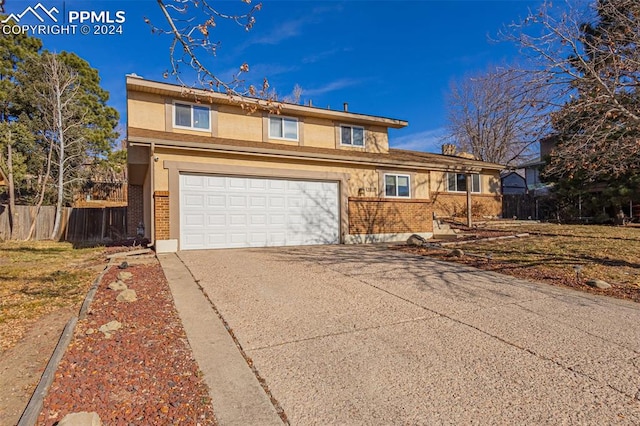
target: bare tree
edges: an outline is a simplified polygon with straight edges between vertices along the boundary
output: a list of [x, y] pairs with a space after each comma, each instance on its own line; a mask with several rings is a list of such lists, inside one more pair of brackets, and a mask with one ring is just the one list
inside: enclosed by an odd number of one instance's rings
[[[252, 5], [250, 0], [238, 0], [245, 5], [246, 10], [238, 13], [224, 13], [209, 0], [156, 0], [166, 22], [166, 26], [155, 25], [146, 17], [145, 22], [151, 26], [152, 32], [160, 34], [168, 34], [173, 38], [170, 47], [170, 59], [171, 69], [164, 74], [165, 79], [172, 75], [186, 90], [196, 87], [202, 89], [226, 93], [242, 107], [254, 112], [257, 108], [278, 110], [279, 106], [272, 95], [267, 77], [263, 78], [260, 88], [251, 84], [247, 85], [244, 77], [249, 71], [249, 64], [245, 62], [238, 66], [238, 72], [228, 81], [220, 76], [211, 61], [216, 55], [221, 43], [212, 40], [211, 35], [220, 20], [232, 21], [247, 31], [251, 30], [256, 22], [255, 15], [262, 7], [262, 3]], [[243, 102], [246, 95], [256, 99], [251, 103]], [[186, 80], [193, 76], [193, 83]]]
[[57, 54], [45, 53], [39, 60], [33, 61], [32, 66], [36, 68], [30, 74], [38, 79], [32, 84], [36, 103], [44, 127], [41, 135], [51, 149], [48, 156], [47, 170], [53, 170], [57, 177], [56, 214], [51, 239], [58, 239], [61, 228], [62, 210], [65, 199], [65, 188], [80, 178], [77, 175], [86, 154], [86, 140], [83, 128], [89, 124], [86, 120], [87, 113], [86, 108], [81, 101], [82, 92], [78, 73], [61, 61]]
[[546, 2], [522, 22], [508, 26], [501, 35], [520, 44], [533, 64], [527, 71], [535, 84], [548, 86], [554, 93], [552, 106], [559, 108], [553, 115], [553, 129], [558, 142], [546, 171], [552, 176], [573, 178], [577, 176], [590, 181], [611, 177], [628, 176], [640, 170], [640, 102], [638, 89], [640, 81], [640, 3], [636, 0], [594, 0], [590, 2], [567, 0], [559, 5]]
[[495, 68], [479, 75], [469, 76], [451, 83], [447, 101], [448, 123], [448, 133], [444, 138], [462, 150], [471, 153], [481, 160], [506, 165], [514, 165], [535, 156], [533, 147], [547, 127], [548, 116], [543, 105], [539, 100], [543, 94], [539, 87], [529, 84], [525, 75], [512, 70]]
[[302, 87], [298, 84], [296, 83], [293, 89], [291, 94], [284, 97], [282, 101], [295, 104], [300, 104], [302, 96], [303, 91]]

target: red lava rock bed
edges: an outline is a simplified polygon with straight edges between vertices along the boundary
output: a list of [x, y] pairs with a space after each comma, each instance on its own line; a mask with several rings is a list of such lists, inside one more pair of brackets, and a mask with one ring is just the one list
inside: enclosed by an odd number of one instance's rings
[[[209, 425], [216, 424], [207, 387], [194, 359], [161, 267], [154, 258], [148, 264], [134, 265], [122, 270], [114, 265], [104, 275], [86, 317], [78, 322], [71, 342], [56, 372], [54, 380], [44, 401], [43, 409], [38, 420], [38, 425], [54, 425], [69, 413], [85, 411], [98, 413], [104, 425], [161, 425], [170, 424], [193, 425]], [[120, 302], [115, 299], [120, 292], [108, 288], [109, 284], [116, 281], [120, 272], [130, 272], [133, 276], [123, 280], [128, 287], [136, 292], [137, 300], [132, 302]], [[121, 329], [112, 332], [110, 337], [99, 331], [100, 327], [112, 321], [119, 321], [122, 325]]]

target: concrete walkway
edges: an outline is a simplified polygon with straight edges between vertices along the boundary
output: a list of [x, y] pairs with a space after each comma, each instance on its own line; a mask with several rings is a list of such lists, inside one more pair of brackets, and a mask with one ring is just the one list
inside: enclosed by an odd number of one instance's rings
[[[316, 247], [181, 252], [178, 256], [188, 267], [229, 326], [292, 424], [640, 424], [640, 305], [515, 279], [454, 264], [432, 261], [374, 246], [324, 246]], [[196, 307], [190, 303], [178, 308], [182, 315], [191, 309], [197, 318], [185, 328], [212, 326], [215, 321], [200, 314], [206, 307]], [[225, 358], [216, 360], [211, 369], [226, 370]], [[204, 354], [210, 359], [217, 349], [212, 346]], [[178, 286], [190, 286], [186, 276]]]
[[267, 395], [235, 343], [222, 320], [214, 310], [213, 306], [205, 296], [189, 271], [175, 254], [160, 254], [158, 257], [170, 286], [173, 297], [195, 357], [210, 391], [215, 415], [220, 425], [282, 425], [283, 423]]

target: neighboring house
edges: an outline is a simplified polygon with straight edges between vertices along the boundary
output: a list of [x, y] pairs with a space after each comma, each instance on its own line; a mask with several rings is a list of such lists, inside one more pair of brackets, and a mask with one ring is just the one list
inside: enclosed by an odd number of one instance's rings
[[511, 171], [503, 174], [501, 178], [501, 191], [503, 195], [522, 195], [526, 193], [527, 189], [525, 177], [518, 171]]
[[388, 130], [407, 126], [407, 121], [334, 110], [282, 103], [276, 115], [261, 109], [251, 110], [260, 101], [253, 99], [235, 99], [226, 95], [185, 88], [129, 75], [126, 80], [128, 104], [128, 127], [129, 229], [136, 229], [141, 221], [158, 251], [258, 246], [303, 245], [404, 240], [414, 232], [428, 238], [433, 234], [433, 214], [446, 215], [466, 204], [466, 179], [472, 179], [472, 202], [482, 214], [498, 216], [501, 209], [499, 173], [503, 166], [464, 158], [388, 148]]

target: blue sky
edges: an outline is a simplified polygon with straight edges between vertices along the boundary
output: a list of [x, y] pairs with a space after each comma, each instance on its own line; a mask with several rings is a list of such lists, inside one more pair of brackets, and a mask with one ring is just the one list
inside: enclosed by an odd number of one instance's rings
[[[407, 120], [410, 126], [399, 130], [390, 130], [390, 145], [399, 148], [437, 152], [446, 123], [445, 97], [451, 80], [517, 58], [518, 48], [506, 42], [498, 43], [490, 41], [502, 26], [525, 16], [530, 8], [535, 9], [540, 1], [512, 0], [332, 1], [297, 1], [265, 0], [253, 29], [249, 32], [229, 22], [220, 22], [211, 38], [222, 43], [217, 56], [208, 61], [209, 67], [224, 77], [231, 76], [244, 61], [250, 65], [249, 82], [260, 82], [264, 76], [281, 96], [290, 94], [297, 83], [303, 88], [302, 101], [312, 100], [314, 106], [341, 109], [344, 102], [349, 102], [349, 111]], [[169, 36], [153, 34], [143, 20], [145, 16], [161, 27], [164, 22], [155, 0], [72, 1], [40, 0], [47, 10], [55, 7], [60, 11], [109, 11], [114, 18], [116, 11], [124, 11], [126, 19], [122, 26], [122, 34], [105, 35], [79, 34], [41, 36], [45, 48], [52, 51], [73, 51], [99, 70], [103, 87], [111, 93], [110, 104], [121, 112], [123, 125], [126, 118], [125, 74], [135, 73], [148, 79], [164, 81], [163, 74], [169, 67]], [[21, 1], [7, 0], [6, 13], [21, 13], [29, 6], [35, 7], [39, 0]], [[241, 0], [211, 2], [223, 11], [243, 10]], [[25, 15], [21, 23], [38, 24], [33, 16]]]

